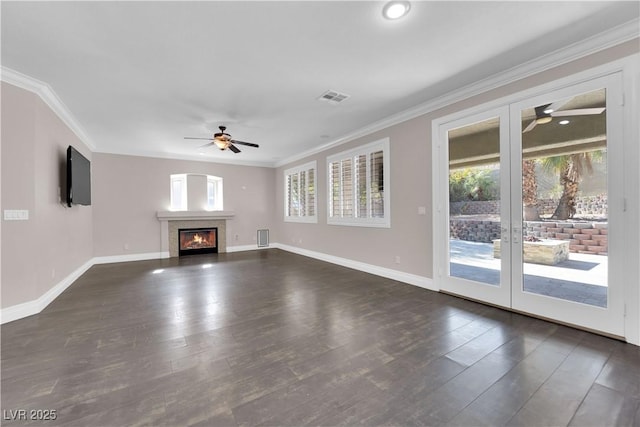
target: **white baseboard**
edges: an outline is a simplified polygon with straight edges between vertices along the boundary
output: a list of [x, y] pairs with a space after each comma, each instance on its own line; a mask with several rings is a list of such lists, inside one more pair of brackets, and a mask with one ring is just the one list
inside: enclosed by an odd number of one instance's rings
[[140, 261], [145, 260], [160, 259], [169, 258], [169, 252], [154, 252], [150, 253], [143, 253], [133, 254], [119, 255], [109, 256], [95, 257], [92, 259], [93, 265], [123, 262]]
[[0, 311], [0, 323], [3, 324], [39, 313], [51, 303], [75, 281], [93, 265], [93, 259], [90, 259], [58, 283], [37, 299], [5, 308]]
[[272, 246], [263, 247], [259, 247], [255, 244], [251, 245], [244, 245], [232, 246], [228, 246], [226, 250], [226, 253], [239, 252], [246, 251], [259, 250], [268, 249], [272, 247]]
[[434, 285], [432, 279], [426, 277], [400, 271], [335, 256], [283, 244], [275, 243], [270, 246], [290, 252], [320, 260], [350, 268], [368, 273], [398, 281], [434, 291], [439, 291]]

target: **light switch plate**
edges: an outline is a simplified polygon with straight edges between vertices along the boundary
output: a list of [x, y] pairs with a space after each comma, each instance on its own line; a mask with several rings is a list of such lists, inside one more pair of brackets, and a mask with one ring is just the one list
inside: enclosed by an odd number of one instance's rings
[[27, 210], [4, 210], [4, 220], [28, 220], [29, 218], [29, 211]]

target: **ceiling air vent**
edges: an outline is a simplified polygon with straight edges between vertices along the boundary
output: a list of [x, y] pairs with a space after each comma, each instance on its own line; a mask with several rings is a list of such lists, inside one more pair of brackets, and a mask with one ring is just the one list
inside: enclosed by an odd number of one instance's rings
[[325, 101], [326, 101], [334, 105], [339, 103], [350, 97], [350, 95], [331, 90], [328, 90], [319, 97], [318, 100]]

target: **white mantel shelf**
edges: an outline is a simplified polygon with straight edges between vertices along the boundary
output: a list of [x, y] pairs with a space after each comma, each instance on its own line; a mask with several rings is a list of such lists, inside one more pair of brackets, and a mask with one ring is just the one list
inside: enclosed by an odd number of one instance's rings
[[157, 211], [157, 217], [160, 221], [183, 220], [206, 220], [211, 219], [215, 220], [224, 219], [231, 219], [235, 216], [235, 212], [231, 211]]

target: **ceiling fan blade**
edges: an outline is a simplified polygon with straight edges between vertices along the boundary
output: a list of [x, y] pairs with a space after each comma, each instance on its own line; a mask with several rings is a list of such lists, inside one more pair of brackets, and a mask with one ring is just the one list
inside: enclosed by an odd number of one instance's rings
[[213, 143], [215, 142], [211, 142], [207, 143], [198, 147], [199, 148], [208, 147], [216, 144]]
[[192, 137], [184, 137], [184, 139], [188, 139], [201, 140], [207, 140], [212, 141], [212, 139], [210, 138], [193, 137]]
[[523, 133], [531, 131], [537, 124], [537, 122], [538, 121], [534, 120], [523, 130]]
[[252, 147], [259, 148], [259, 145], [257, 144], [246, 142], [235, 140], [233, 140], [229, 141], [235, 144], [243, 145]]
[[601, 114], [605, 109], [603, 106], [598, 108], [593, 108], [577, 109], [557, 111], [551, 113], [551, 116], [556, 117], [578, 116], [581, 115], [594, 115]]
[[239, 153], [241, 150], [238, 149], [235, 145], [231, 144], [229, 144], [228, 148], [235, 153]]
[[568, 98], [566, 99], [560, 100], [553, 103], [549, 105], [544, 109], [546, 110], [552, 110], [552, 114], [560, 109], [569, 102], [573, 98]]

